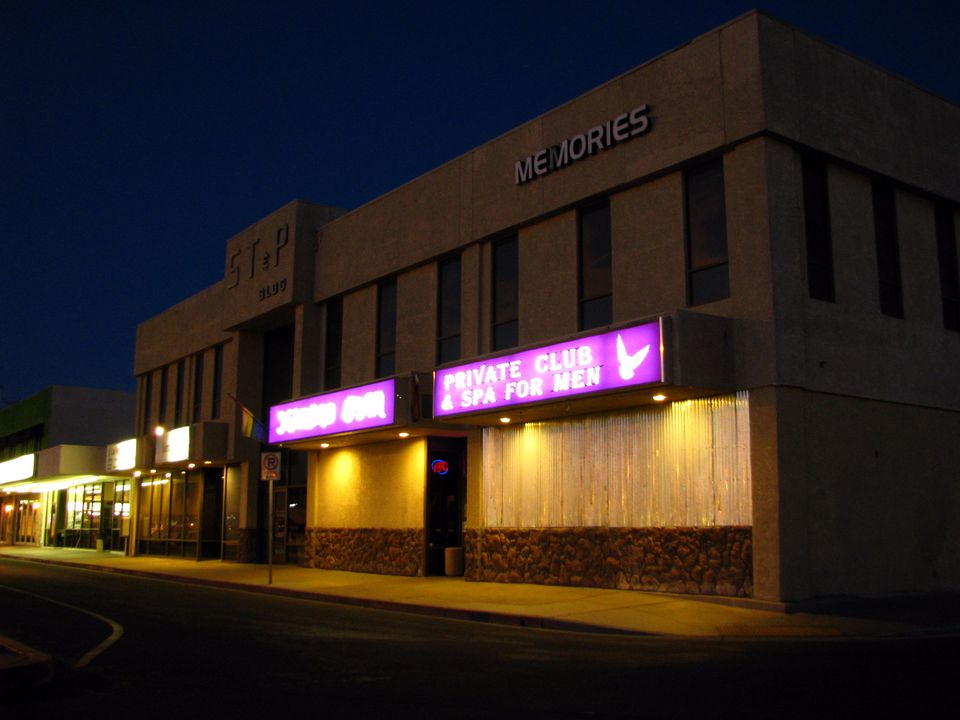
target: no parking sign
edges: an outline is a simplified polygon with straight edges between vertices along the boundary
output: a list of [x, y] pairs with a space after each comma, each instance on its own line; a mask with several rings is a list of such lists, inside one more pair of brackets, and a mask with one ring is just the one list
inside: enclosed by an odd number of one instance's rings
[[266, 481], [274, 481], [279, 480], [280, 475], [281, 453], [274, 451], [261, 453], [261, 480]]

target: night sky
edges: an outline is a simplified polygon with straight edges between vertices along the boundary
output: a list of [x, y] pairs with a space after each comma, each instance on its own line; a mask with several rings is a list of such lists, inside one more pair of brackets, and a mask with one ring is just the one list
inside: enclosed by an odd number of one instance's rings
[[[367, 2], [189, 2], [0, 0], [0, 407], [56, 383], [131, 390], [135, 325], [221, 279], [225, 240], [295, 197], [351, 209], [647, 60], [750, 10], [750, 2]], [[904, 76], [954, 102], [960, 102], [957, 39], [960, 28], [958, 3], [942, 2], [768, 2], [762, 7], [773, 15]]]

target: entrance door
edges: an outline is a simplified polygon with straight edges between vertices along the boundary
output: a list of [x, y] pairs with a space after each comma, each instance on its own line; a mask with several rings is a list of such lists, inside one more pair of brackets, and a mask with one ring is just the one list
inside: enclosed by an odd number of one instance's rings
[[205, 469], [203, 473], [203, 494], [201, 524], [201, 538], [199, 555], [201, 559], [217, 559], [221, 558], [222, 546], [223, 484], [222, 470], [217, 469]]
[[461, 438], [429, 438], [427, 458], [426, 519], [426, 551], [425, 574], [430, 575], [445, 574], [445, 549], [450, 548], [462, 548], [465, 500], [466, 478], [465, 468], [466, 448], [465, 440]]

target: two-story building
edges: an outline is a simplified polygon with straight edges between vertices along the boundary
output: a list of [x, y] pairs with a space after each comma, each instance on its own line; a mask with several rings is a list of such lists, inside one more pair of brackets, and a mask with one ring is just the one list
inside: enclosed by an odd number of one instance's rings
[[[466, 580], [548, 583], [795, 600], [831, 594], [920, 592], [960, 587], [960, 288], [957, 249], [960, 189], [960, 108], [901, 78], [759, 12], [751, 12], [640, 66], [348, 213], [296, 200], [228, 241], [223, 281], [139, 326], [137, 348], [139, 433], [189, 425], [189, 449], [152, 470], [186, 478], [179, 494], [141, 484], [138, 500], [138, 552], [182, 552], [191, 520], [207, 513], [212, 556], [263, 560], [267, 527], [273, 527], [275, 558], [317, 567], [416, 575], [449, 571], [462, 547]], [[270, 519], [259, 454], [268, 445], [284, 452]], [[261, 439], [245, 408], [269, 431]]]

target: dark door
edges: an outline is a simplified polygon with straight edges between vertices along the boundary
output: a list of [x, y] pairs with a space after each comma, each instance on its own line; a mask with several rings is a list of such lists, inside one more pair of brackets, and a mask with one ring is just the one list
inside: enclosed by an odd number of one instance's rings
[[426, 519], [426, 554], [425, 571], [427, 575], [445, 574], [445, 549], [462, 547], [466, 481], [465, 474], [465, 440], [461, 438], [429, 438], [427, 458]]
[[203, 494], [201, 524], [200, 558], [220, 559], [222, 550], [223, 481], [222, 471], [218, 469], [208, 469], [203, 472]]

